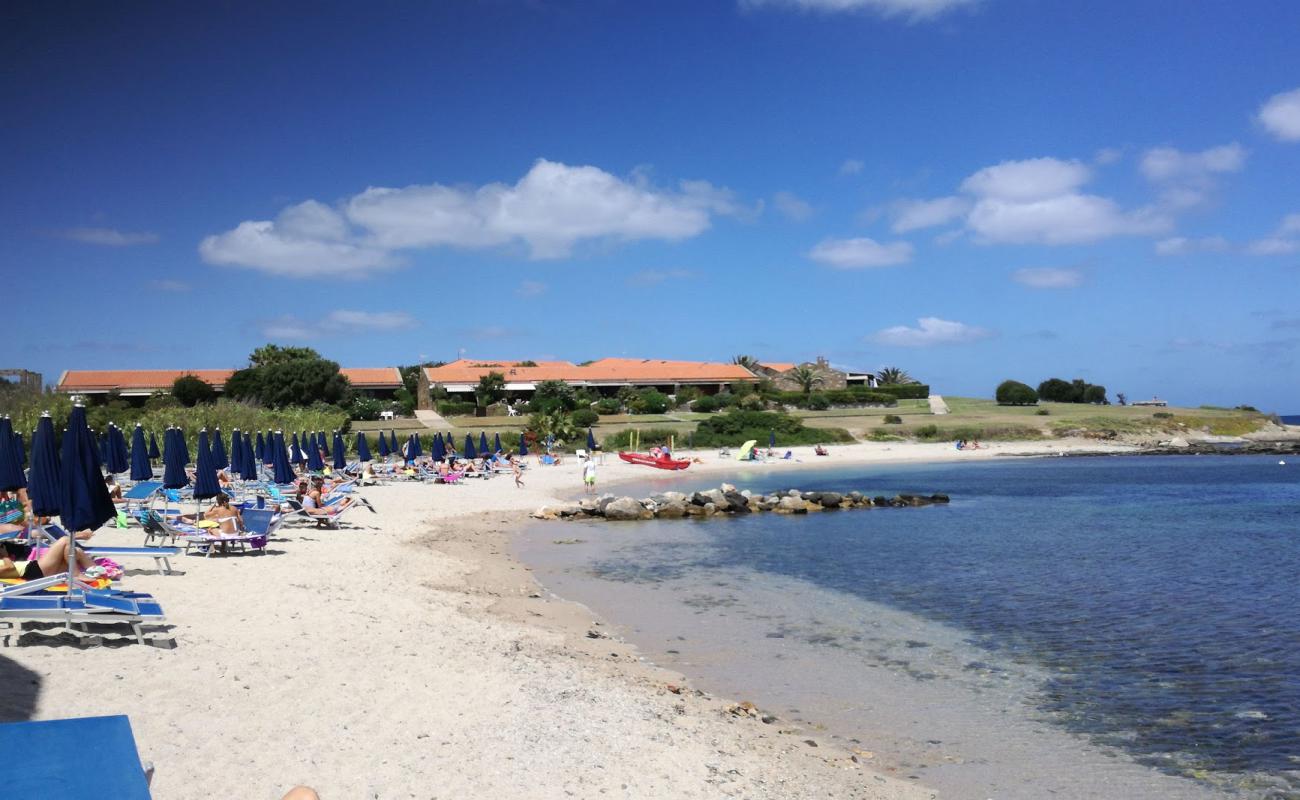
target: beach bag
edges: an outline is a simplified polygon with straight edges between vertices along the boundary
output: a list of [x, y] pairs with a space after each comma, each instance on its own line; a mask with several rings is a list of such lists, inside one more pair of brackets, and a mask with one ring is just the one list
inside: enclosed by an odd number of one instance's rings
[[117, 513], [115, 523], [116, 528], [121, 529], [129, 528], [129, 520], [125, 511], [119, 510]]
[[95, 564], [104, 569], [104, 576], [111, 580], [119, 580], [123, 574], [123, 569], [121, 565], [114, 561], [108, 558], [95, 558]]

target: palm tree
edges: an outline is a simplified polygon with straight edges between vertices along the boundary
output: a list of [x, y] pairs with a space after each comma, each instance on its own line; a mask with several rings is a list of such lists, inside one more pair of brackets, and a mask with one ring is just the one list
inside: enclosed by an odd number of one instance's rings
[[879, 384], [886, 385], [899, 385], [917, 383], [910, 375], [900, 368], [894, 367], [885, 367], [877, 372], [876, 377]]
[[807, 365], [801, 365], [790, 371], [788, 375], [791, 380], [800, 386], [801, 391], [806, 395], [811, 394], [812, 390], [823, 382], [822, 376], [813, 368]]
[[741, 366], [752, 371], [760, 365], [757, 359], [749, 355], [742, 354], [733, 357], [732, 364]]

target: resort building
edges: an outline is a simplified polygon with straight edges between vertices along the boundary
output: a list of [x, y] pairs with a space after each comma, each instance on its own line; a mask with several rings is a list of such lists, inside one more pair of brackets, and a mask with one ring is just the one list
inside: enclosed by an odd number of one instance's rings
[[762, 376], [771, 379], [779, 390], [786, 391], [796, 391], [803, 388], [791, 377], [791, 372], [800, 367], [809, 367], [820, 380], [817, 385], [819, 389], [828, 390], [842, 389], [855, 386], [877, 387], [877, 379], [874, 374], [851, 372], [834, 368], [823, 357], [819, 357], [813, 362], [805, 362], [801, 364], [774, 362], [761, 362], [756, 367], [756, 372]]
[[515, 397], [529, 397], [541, 381], [560, 381], [575, 387], [589, 388], [605, 395], [613, 395], [622, 387], [652, 388], [672, 396], [685, 386], [693, 386], [708, 394], [715, 394], [733, 383], [758, 383], [759, 377], [745, 367], [730, 363], [620, 358], [607, 358], [580, 364], [564, 361], [517, 361], [462, 359], [442, 366], [424, 368], [431, 389], [442, 388], [452, 395], [473, 393], [481, 378], [494, 371], [505, 376], [505, 390]]
[[[210, 384], [219, 393], [223, 391], [226, 382], [235, 371], [231, 369], [198, 369], [194, 370], [68, 370], [63, 372], [55, 388], [57, 392], [84, 397], [90, 401], [114, 393], [125, 399], [142, 401], [156, 392], [170, 391], [175, 380], [185, 375], [193, 375]], [[400, 373], [396, 367], [378, 368], [341, 368], [341, 372], [359, 392], [380, 399], [391, 399], [397, 389], [403, 385]]]

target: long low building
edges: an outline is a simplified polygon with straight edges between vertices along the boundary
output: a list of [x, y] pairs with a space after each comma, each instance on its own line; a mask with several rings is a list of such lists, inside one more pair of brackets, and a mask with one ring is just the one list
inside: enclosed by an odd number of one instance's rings
[[620, 358], [607, 358], [580, 364], [564, 361], [518, 361], [463, 359], [440, 366], [424, 368], [431, 387], [444, 389], [451, 394], [473, 393], [481, 378], [495, 371], [505, 377], [505, 390], [514, 393], [531, 393], [541, 381], [560, 381], [575, 387], [591, 388], [609, 395], [623, 387], [653, 388], [668, 394], [674, 394], [683, 386], [694, 386], [707, 393], [715, 393], [735, 382], [756, 383], [760, 378], [743, 366], [729, 363]]
[[[185, 375], [193, 375], [212, 385], [217, 392], [223, 392], [226, 381], [236, 371], [232, 369], [196, 369], [192, 370], [68, 370], [63, 372], [55, 388], [57, 392], [85, 396], [91, 398], [115, 392], [123, 398], [143, 398], [160, 391], [170, 391], [176, 379]], [[399, 370], [395, 367], [378, 368], [341, 368], [341, 373], [348, 378], [354, 388], [376, 397], [389, 398], [403, 383]]]

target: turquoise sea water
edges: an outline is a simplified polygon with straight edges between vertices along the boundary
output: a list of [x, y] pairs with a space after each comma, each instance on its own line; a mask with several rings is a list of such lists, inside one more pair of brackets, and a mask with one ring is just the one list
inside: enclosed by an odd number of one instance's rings
[[[1026, 785], [1062, 779], [1055, 796], [1087, 796], [1093, 768], [1084, 764], [1070, 777], [1069, 754], [1047, 753], [1053, 735], [1124, 755], [1143, 769], [1193, 780], [1147, 784], [1138, 772], [1114, 767], [1108, 796], [1198, 796], [1191, 786], [1246, 797], [1300, 797], [1300, 465], [1279, 466], [1277, 458], [1244, 456], [1057, 459], [828, 472], [798, 476], [802, 488], [880, 493], [941, 491], [953, 495], [950, 507], [833, 512], [799, 518], [765, 515], [723, 520], [587, 525], [582, 546], [554, 546], [555, 527], [535, 528], [520, 545], [544, 582], [618, 620], [647, 653], [724, 690], [783, 702], [812, 719], [828, 718], [839, 733], [862, 735], [882, 720], [914, 729], [912, 745], [927, 742], [926, 719], [937, 719], [946, 733], [971, 729], [946, 757], [966, 766], [925, 764], [914, 771], [961, 796], [991, 795], [999, 776], [980, 774], [974, 763], [1061, 760], [1049, 773], [1025, 775]], [[1019, 755], [1000, 753], [977, 733], [1000, 724]], [[759, 475], [736, 484], [759, 491], [788, 487], [793, 477]], [[1021, 794], [999, 784], [1000, 796], [1036, 796], [1033, 787]], [[908, 710], [931, 707], [925, 719], [908, 721]], [[938, 759], [917, 754], [907, 768]], [[891, 706], [890, 696], [907, 699], [907, 707]]]

